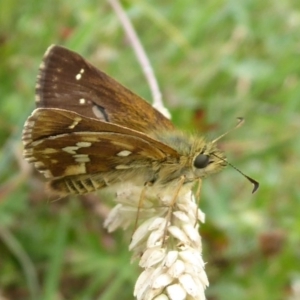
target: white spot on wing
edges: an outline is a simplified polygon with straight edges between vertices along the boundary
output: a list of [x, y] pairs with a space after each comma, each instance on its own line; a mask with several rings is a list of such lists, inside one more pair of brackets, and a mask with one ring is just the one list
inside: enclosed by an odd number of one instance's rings
[[79, 104], [82, 105], [86, 103], [86, 100], [84, 98], [80, 98], [82, 99], [79, 99]]
[[39, 140], [32, 142], [32, 146], [33, 148], [44, 142], [43, 140]]
[[75, 156], [78, 155], [87, 155], [85, 154], [77, 154], [76, 151], [80, 148], [82, 148], [91, 147], [92, 143], [88, 142], [80, 142], [76, 143], [76, 146], [70, 146], [62, 148], [62, 150], [66, 152]]
[[80, 174], [85, 174], [86, 172], [86, 168], [85, 163], [79, 163], [81, 164], [71, 165], [67, 166], [64, 172], [64, 176]]
[[83, 72], [84, 74], [84, 69], [81, 69], [79, 73], [75, 76], [76, 80], [80, 80], [82, 77]]
[[68, 153], [74, 155], [72, 154], [76, 154], [76, 151], [80, 148], [76, 146], [70, 146], [62, 148], [62, 150]]
[[45, 178], [49, 179], [47, 178], [52, 178], [53, 177], [52, 173], [48, 170], [43, 170], [45, 171], [41, 171], [41, 174], [42, 172], [45, 177]]
[[131, 154], [132, 154], [132, 152], [127, 150], [124, 150], [122, 151], [118, 153], [117, 152], [117, 156], [125, 157]]
[[26, 156], [31, 156], [33, 153], [33, 149], [31, 148], [27, 148], [29, 149], [25, 149], [23, 152], [25, 157]]
[[52, 148], [44, 148], [46, 149], [42, 150], [42, 153], [45, 154], [49, 154], [58, 153], [59, 151], [59, 150]]
[[115, 169], [120, 170], [125, 169], [129, 169], [130, 167], [131, 166], [123, 165], [119, 165], [115, 167]]
[[87, 154], [77, 154], [72, 156], [74, 157], [76, 162], [84, 163], [86, 162], [90, 162], [90, 159]]
[[35, 166], [37, 169], [41, 169], [45, 167], [44, 163], [43, 163], [39, 161], [38, 160], [35, 164]]
[[29, 163], [36, 162], [36, 158], [32, 156], [28, 157], [26, 157], [26, 158]]
[[76, 117], [73, 122], [70, 126], [67, 127], [70, 129], [74, 129], [77, 124], [78, 126], [78, 124], [82, 119], [80, 117]]
[[89, 147], [93, 144], [90, 142], [80, 142], [76, 143], [76, 146], [79, 148], [85, 147]]

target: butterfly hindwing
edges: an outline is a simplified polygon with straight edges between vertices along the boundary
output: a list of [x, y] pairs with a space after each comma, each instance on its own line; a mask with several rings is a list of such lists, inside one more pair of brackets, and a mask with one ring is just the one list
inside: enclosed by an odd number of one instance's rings
[[34, 163], [36, 168], [47, 178], [51, 179], [56, 177], [73, 176], [84, 174], [92, 174], [114, 170], [136, 168], [139, 166], [150, 166], [153, 161], [162, 161], [168, 156], [178, 157], [178, 153], [168, 146], [151, 138], [145, 134], [116, 125], [85, 117], [73, 112], [60, 109], [36, 109], [26, 122], [23, 134], [23, 141], [25, 146], [24, 155], [27, 160]]

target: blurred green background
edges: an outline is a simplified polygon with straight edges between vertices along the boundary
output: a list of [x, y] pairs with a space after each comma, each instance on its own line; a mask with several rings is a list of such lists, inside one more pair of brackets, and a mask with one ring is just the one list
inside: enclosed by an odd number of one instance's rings
[[[200, 205], [206, 216], [206, 222], [201, 228], [207, 273], [210, 281], [206, 294], [209, 300], [245, 299], [270, 300], [300, 300], [300, 138], [300, 2], [296, 0], [206, 0], [156, 1], [130, 0], [123, 4], [147, 52], [161, 87], [166, 105], [172, 113], [174, 123], [183, 130], [200, 132], [210, 138], [216, 137], [234, 125], [236, 117], [243, 116], [247, 120], [243, 126], [220, 141], [220, 146], [226, 153], [230, 162], [248, 175], [259, 181], [261, 186], [256, 194], [251, 194], [252, 185], [231, 167], [204, 181]], [[60, 44], [80, 53], [94, 64], [138, 94], [151, 101], [151, 94], [135, 56], [116, 15], [106, 1], [70, 0], [53, 1], [0, 1], [0, 143], [0, 299], [43, 299], [132, 299], [133, 287], [139, 271], [136, 263], [131, 265], [128, 249], [131, 232], [118, 231], [109, 235], [102, 226], [103, 221], [113, 203], [100, 194], [50, 201], [44, 189], [43, 179], [22, 158], [21, 130], [24, 122], [34, 108], [34, 89], [38, 66], [47, 47], [51, 44]]]

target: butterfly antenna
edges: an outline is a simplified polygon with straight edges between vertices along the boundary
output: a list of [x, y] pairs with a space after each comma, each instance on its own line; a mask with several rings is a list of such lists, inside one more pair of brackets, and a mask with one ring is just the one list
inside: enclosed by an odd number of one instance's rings
[[244, 122], [244, 118], [240, 117], [237, 118], [238, 121], [236, 125], [232, 128], [227, 131], [212, 141], [213, 144], [217, 142], [219, 140], [225, 136], [229, 133], [241, 126]]
[[223, 161], [228, 165], [230, 166], [242, 175], [252, 183], [254, 187], [253, 186], [252, 194], [256, 192], [258, 190], [259, 186], [259, 182], [258, 182], [252, 178], [248, 176], [241, 171], [236, 167], [224, 159], [214, 154], [211, 155], [213, 155], [219, 159]]

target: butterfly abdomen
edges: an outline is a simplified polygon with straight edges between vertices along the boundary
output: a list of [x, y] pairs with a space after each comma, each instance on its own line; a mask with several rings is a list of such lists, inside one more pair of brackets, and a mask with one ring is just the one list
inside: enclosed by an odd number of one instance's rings
[[71, 194], [76, 195], [80, 195], [90, 193], [114, 185], [126, 183], [130, 183], [134, 185], [143, 186], [147, 182], [156, 182], [155, 172], [150, 169], [146, 166], [137, 168], [129, 168], [120, 170], [116, 173], [114, 170], [106, 172], [101, 172], [93, 174], [88, 174], [76, 176], [68, 176], [56, 178], [51, 180], [48, 184], [48, 189], [53, 195], [57, 195], [61, 197], [64, 197]]
[[48, 187], [52, 193], [63, 197], [70, 194], [80, 195], [96, 191], [96, 190], [101, 189], [107, 186], [106, 182], [103, 180], [94, 180], [90, 178], [80, 179], [75, 176], [72, 176], [68, 177], [56, 179], [55, 179], [48, 183]]

